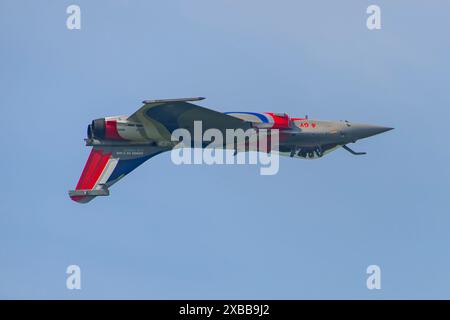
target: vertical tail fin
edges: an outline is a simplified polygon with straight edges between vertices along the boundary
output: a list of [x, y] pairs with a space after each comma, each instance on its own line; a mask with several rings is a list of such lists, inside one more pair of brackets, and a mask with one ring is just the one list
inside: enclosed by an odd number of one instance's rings
[[98, 196], [105, 196], [109, 195], [109, 187], [150, 158], [170, 149], [166, 148], [149, 146], [94, 146], [92, 149], [75, 189], [68, 192], [72, 200], [81, 203], [86, 203]]

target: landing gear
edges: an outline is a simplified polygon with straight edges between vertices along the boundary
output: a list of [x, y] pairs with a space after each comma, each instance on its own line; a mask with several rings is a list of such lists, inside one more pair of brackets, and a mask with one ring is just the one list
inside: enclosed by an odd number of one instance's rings
[[315, 151], [316, 151], [318, 157], [322, 157], [323, 155], [323, 153], [322, 146], [318, 145], [320, 146], [317, 146]]
[[306, 159], [317, 159], [323, 157], [327, 153], [333, 150], [333, 149], [337, 149], [341, 145], [331, 144], [322, 144], [324, 145], [310, 146], [301, 146], [297, 145], [281, 146], [280, 151], [286, 155], [288, 155], [291, 157], [298, 157]]
[[352, 149], [345, 145], [342, 146], [342, 147], [349, 152], [354, 155], [364, 155], [367, 153], [365, 152], [356, 152], [352, 150]]
[[292, 146], [291, 148], [290, 157], [293, 157], [295, 154], [297, 149], [296, 146]]
[[308, 147], [300, 148], [300, 149], [297, 154], [297, 156], [304, 158], [314, 159], [315, 158], [319, 158], [323, 156], [323, 151], [321, 146], [317, 146], [315, 147]]

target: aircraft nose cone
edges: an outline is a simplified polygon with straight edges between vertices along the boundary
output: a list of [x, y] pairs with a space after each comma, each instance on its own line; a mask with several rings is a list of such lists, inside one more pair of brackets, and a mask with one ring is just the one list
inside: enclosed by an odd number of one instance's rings
[[360, 139], [365, 138], [385, 132], [394, 129], [390, 127], [379, 126], [366, 124], [352, 124], [352, 128], [351, 130], [356, 139]]

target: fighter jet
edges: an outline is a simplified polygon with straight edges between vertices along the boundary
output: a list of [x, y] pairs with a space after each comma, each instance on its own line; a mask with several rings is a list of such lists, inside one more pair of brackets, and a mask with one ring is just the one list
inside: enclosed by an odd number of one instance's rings
[[[191, 103], [205, 99], [202, 97], [155, 100], [145, 100], [142, 107], [130, 116], [113, 116], [94, 120], [88, 125], [86, 143], [92, 149], [75, 189], [69, 192], [70, 199], [80, 203], [86, 203], [98, 196], [107, 196], [111, 186], [147, 160], [161, 153], [175, 148], [179, 141], [173, 141], [172, 134], [176, 129], [184, 129], [194, 134], [195, 122], [201, 121], [203, 133], [209, 129], [217, 129], [225, 135], [227, 129], [255, 129], [257, 135], [260, 130], [273, 131], [278, 130], [279, 138], [278, 154], [292, 158], [317, 159], [341, 147], [354, 155], [362, 155], [366, 152], [355, 152], [347, 145], [361, 139], [385, 132], [394, 128], [350, 122], [346, 120], [334, 121], [317, 120], [306, 117], [291, 118], [285, 113], [261, 112], [230, 112], [222, 113]], [[230, 148], [227, 144], [222, 148]], [[272, 152], [267, 149], [263, 152]]]

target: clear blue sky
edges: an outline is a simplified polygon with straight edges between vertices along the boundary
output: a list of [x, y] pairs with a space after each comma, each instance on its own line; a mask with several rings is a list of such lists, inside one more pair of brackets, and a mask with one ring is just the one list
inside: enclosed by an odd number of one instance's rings
[[[241, 1], [33, 1], [1, 0], [0, 5], [0, 104], [2, 113], [0, 211], [0, 298], [144, 298], [159, 299], [182, 298], [288, 298], [450, 298], [449, 122], [450, 118], [450, 4], [445, 1], [263, 1], [259, 0]], [[202, 104], [220, 111], [271, 111], [322, 119], [344, 119], [395, 127], [393, 131], [357, 143], [354, 148], [369, 155], [357, 158], [340, 149], [316, 162], [282, 158], [278, 176], [261, 176], [256, 166], [174, 166], [167, 152], [147, 162], [111, 189], [111, 197], [99, 198], [84, 206], [69, 200], [67, 190], [74, 187], [90, 151], [83, 142], [88, 122], [103, 116], [134, 113], [143, 99], [206, 96]], [[382, 30], [370, 32], [366, 27], [366, 6], [375, 3], [382, 9]], [[65, 286], [67, 265], [78, 264], [82, 271], [82, 290], [68, 291]], [[370, 291], [366, 288], [366, 266], [377, 263], [382, 269], [382, 289]], [[82, 30], [69, 31], [66, 27], [66, 6], [75, 3], [81, 7]]]

